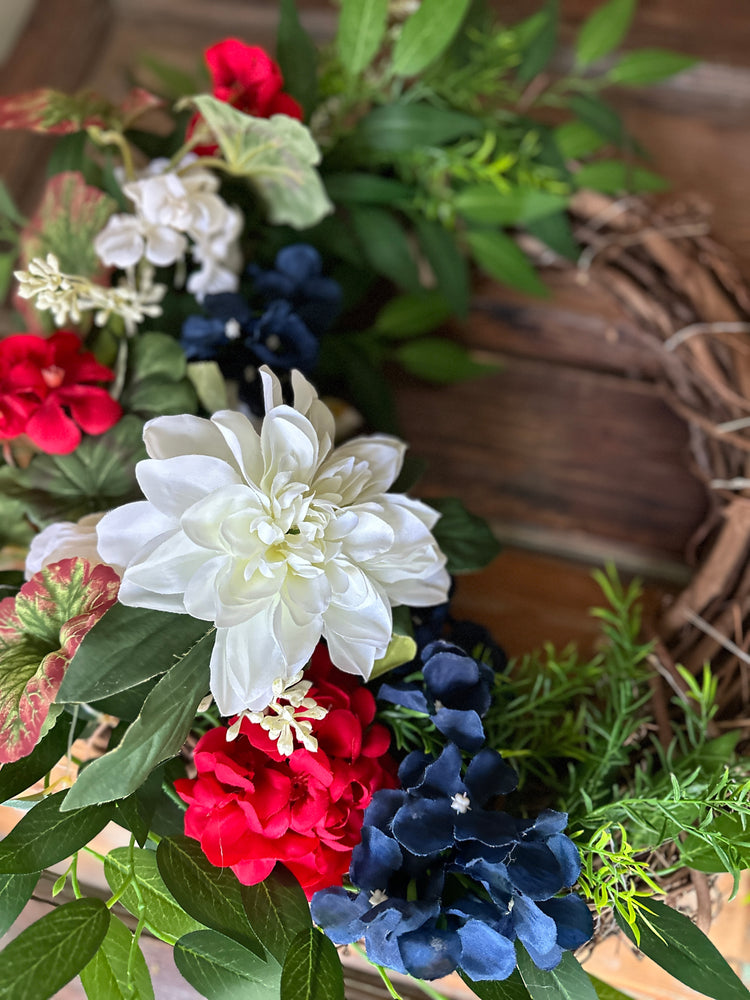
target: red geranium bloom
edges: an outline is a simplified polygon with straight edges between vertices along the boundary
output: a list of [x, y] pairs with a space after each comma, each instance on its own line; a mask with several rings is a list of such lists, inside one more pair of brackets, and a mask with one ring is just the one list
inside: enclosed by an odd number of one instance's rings
[[[275, 114], [283, 114], [299, 120], [303, 118], [302, 108], [295, 99], [282, 91], [284, 80], [278, 65], [261, 47], [248, 45], [238, 39], [230, 38], [209, 47], [204, 54], [213, 82], [213, 96], [254, 117], [268, 118]], [[216, 150], [216, 145], [196, 146], [196, 152], [211, 156]], [[200, 116], [195, 114], [188, 127], [188, 138], [192, 133]]]
[[391, 735], [383, 725], [373, 723], [376, 701], [357, 678], [333, 668], [325, 647], [319, 646], [306, 677], [314, 682], [308, 694], [329, 713], [313, 725], [319, 750], [295, 749], [290, 757], [282, 757], [265, 729], [244, 719], [237, 740], [227, 741], [227, 727], [212, 729], [197, 744], [194, 757], [198, 778], [176, 780], [175, 787], [188, 806], [185, 818], [185, 834], [199, 840], [208, 860], [214, 865], [231, 867], [243, 884], [256, 884], [268, 876], [278, 860], [291, 870], [309, 898], [316, 890], [340, 883], [349, 866], [352, 850], [360, 840], [363, 815], [376, 790], [396, 787], [396, 764], [387, 752]]
[[66, 454], [75, 450], [81, 439], [81, 430], [91, 434], [101, 434], [113, 426], [122, 414], [122, 408], [105, 389], [90, 383], [111, 381], [115, 376], [111, 370], [98, 362], [92, 353], [82, 351], [80, 338], [74, 332], [60, 331], [47, 338], [28, 334], [13, 334], [0, 342], [0, 440], [7, 441], [25, 433], [44, 453]]

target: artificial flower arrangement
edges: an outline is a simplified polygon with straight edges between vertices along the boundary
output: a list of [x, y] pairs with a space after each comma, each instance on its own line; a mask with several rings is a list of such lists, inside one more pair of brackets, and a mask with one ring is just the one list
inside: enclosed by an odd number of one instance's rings
[[[290, 0], [282, 0], [277, 64], [264, 50], [231, 38], [206, 50], [212, 94], [183, 97], [170, 117], [164, 98], [138, 88], [117, 106], [98, 96], [39, 91], [0, 99], [0, 125], [61, 136], [38, 212], [23, 220], [4, 191], [5, 230], [19, 263], [14, 301], [28, 330], [0, 340], [3, 541], [10, 556], [25, 553], [25, 573], [6, 571], [0, 605], [0, 798], [28, 811], [0, 844], [0, 931], [14, 924], [44, 869], [72, 857], [53, 892], [73, 895], [0, 951], [0, 997], [47, 998], [78, 974], [88, 997], [154, 997], [139, 941], [146, 930], [173, 946], [179, 972], [205, 997], [344, 998], [338, 946], [358, 944], [396, 998], [391, 971], [410, 976], [432, 998], [431, 981], [456, 971], [481, 1000], [592, 1000], [623, 995], [588, 976], [574, 955], [609, 918], [674, 976], [717, 1000], [749, 995], [735, 973], [689, 919], [659, 901], [664, 875], [685, 865], [737, 874], [750, 859], [746, 765], [734, 754], [738, 735], [707, 736], [717, 694], [709, 671], [674, 700], [674, 739], [666, 745], [647, 739], [651, 645], [639, 642], [639, 590], [601, 573], [603, 650], [589, 661], [547, 648], [510, 665], [486, 629], [451, 616], [450, 599], [455, 574], [482, 568], [498, 550], [485, 524], [452, 498], [426, 503], [407, 495], [413, 476], [393, 424], [382, 368], [390, 360], [439, 383], [483, 370], [453, 342], [428, 335], [447, 315], [467, 312], [470, 263], [528, 292], [543, 286], [509, 232], [521, 227], [561, 254], [576, 252], [564, 209], [575, 186], [658, 186], [656, 175], [601, 151], [623, 139], [618, 119], [596, 93], [603, 84], [651, 82], [687, 65], [673, 52], [633, 52], [593, 76], [588, 68], [618, 45], [633, 11], [631, 0], [610, 0], [583, 25], [571, 73], [537, 83], [554, 49], [555, 5], [512, 27], [493, 25], [481, 3], [342, 1], [337, 42], [318, 59]], [[86, 897], [77, 875], [77, 855], [110, 820], [129, 831], [131, 843], [101, 858], [111, 898]], [[575, 118], [553, 127], [534, 114], [542, 107], [567, 108]], [[77, 750], [104, 731], [107, 745], [85, 764]], [[376, 432], [356, 436], [363, 415]]]

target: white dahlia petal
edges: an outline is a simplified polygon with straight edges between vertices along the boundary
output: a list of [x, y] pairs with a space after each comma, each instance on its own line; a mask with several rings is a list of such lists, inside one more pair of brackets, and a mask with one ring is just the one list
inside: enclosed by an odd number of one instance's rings
[[[373, 435], [369, 437], [359, 437], [345, 443], [337, 448], [321, 466], [318, 475], [322, 478], [326, 476], [329, 468], [333, 466], [338, 468], [349, 458], [353, 459], [352, 469], [356, 471], [351, 487], [346, 480], [342, 483], [341, 499], [343, 504], [365, 501], [386, 491], [400, 474], [407, 446], [396, 438], [385, 435]], [[362, 470], [365, 474], [365, 483], [360, 482]]]
[[145, 424], [143, 436], [147, 452], [152, 459], [165, 459], [181, 455], [206, 455], [221, 458], [226, 461], [232, 462], [232, 456], [219, 430], [210, 420], [187, 414], [156, 417]]
[[123, 579], [144, 590], [151, 591], [154, 595], [178, 594], [183, 598], [188, 584], [193, 575], [202, 571], [213, 554], [196, 545], [181, 531], [177, 530], [156, 544], [142, 559], [130, 564], [125, 571]]
[[246, 482], [259, 483], [263, 473], [263, 457], [259, 435], [248, 418], [239, 412], [231, 410], [225, 410], [214, 413], [210, 420], [222, 436]]
[[107, 513], [97, 525], [97, 548], [103, 560], [111, 565], [127, 566], [137, 558], [146, 547], [150, 547], [175, 530], [177, 526], [174, 519], [166, 517], [146, 501], [138, 501], [115, 509]]
[[222, 491], [227, 487], [240, 485], [241, 481], [238, 472], [224, 461], [213, 457], [196, 455], [186, 456], [182, 455], [163, 460], [148, 459], [138, 463], [136, 470], [137, 480], [144, 494], [157, 510], [169, 517], [178, 519], [193, 505]]
[[[25, 576], [27, 580], [46, 565], [68, 558], [83, 558], [93, 565], [101, 564], [103, 560], [98, 550], [96, 527], [104, 515], [99, 513], [84, 516], [76, 522], [57, 522], [49, 525], [32, 539], [25, 564]], [[122, 566], [113, 566], [116, 572], [122, 573]]]

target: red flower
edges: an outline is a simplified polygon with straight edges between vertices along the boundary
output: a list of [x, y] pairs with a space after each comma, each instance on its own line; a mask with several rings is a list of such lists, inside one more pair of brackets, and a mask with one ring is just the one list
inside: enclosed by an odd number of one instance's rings
[[376, 701], [359, 680], [332, 667], [326, 649], [320, 646], [306, 676], [314, 682], [308, 694], [329, 711], [325, 718], [313, 724], [319, 750], [296, 749], [289, 757], [282, 757], [265, 729], [244, 719], [236, 741], [227, 741], [227, 728], [219, 727], [206, 733], [196, 746], [194, 760], [199, 776], [174, 782], [179, 795], [189, 804], [185, 818], [185, 834], [199, 840], [208, 860], [216, 866], [230, 866], [242, 883], [250, 885], [264, 880], [278, 860], [291, 870], [309, 897], [319, 889], [340, 883], [349, 867], [352, 849], [359, 843], [364, 811], [378, 789], [396, 787], [396, 765], [387, 752], [391, 736], [384, 726], [373, 722]]
[[98, 362], [92, 353], [82, 351], [80, 339], [75, 333], [60, 330], [48, 338], [26, 334], [11, 335], [0, 342], [0, 440], [7, 441], [25, 433], [42, 451], [52, 454], [66, 454], [75, 450], [81, 439], [81, 430], [91, 434], [102, 434], [116, 423], [122, 414], [122, 409], [106, 390], [90, 383], [113, 380], [115, 373]]
[[[268, 118], [276, 114], [283, 114], [299, 120], [303, 119], [303, 111], [296, 100], [282, 91], [284, 81], [279, 67], [261, 47], [248, 45], [237, 39], [230, 38], [209, 47], [204, 54], [213, 82], [213, 96], [254, 117]], [[212, 155], [218, 148], [214, 145], [196, 146], [198, 154]], [[200, 116], [195, 114], [188, 127], [188, 137], [192, 135]]]

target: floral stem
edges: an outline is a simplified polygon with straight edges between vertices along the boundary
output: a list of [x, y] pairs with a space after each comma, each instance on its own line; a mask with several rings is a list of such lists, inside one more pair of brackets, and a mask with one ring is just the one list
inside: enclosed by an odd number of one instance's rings
[[446, 1000], [445, 996], [434, 988], [424, 981], [416, 979], [412, 979], [414, 985], [433, 1000]]
[[387, 989], [390, 996], [395, 1000], [404, 1000], [394, 987], [384, 967], [373, 962], [367, 957], [366, 952], [363, 948], [356, 944], [349, 945], [358, 954], [365, 959], [377, 970]]

